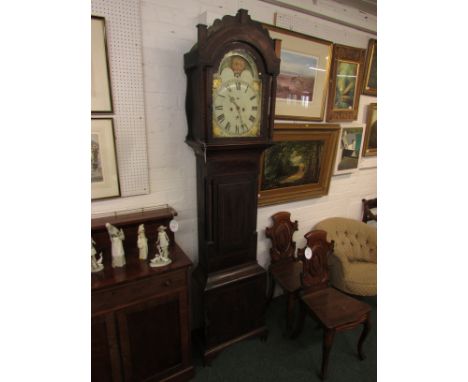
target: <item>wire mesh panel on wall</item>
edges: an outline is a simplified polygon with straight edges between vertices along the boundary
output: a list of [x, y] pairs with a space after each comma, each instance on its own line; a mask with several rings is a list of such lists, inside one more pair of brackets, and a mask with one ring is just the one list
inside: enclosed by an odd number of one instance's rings
[[114, 119], [114, 123], [121, 196], [129, 196], [145, 194], [149, 193], [149, 185], [145, 117], [142, 56], [141, 35], [141, 12], [139, 0], [92, 0], [92, 15], [105, 17], [112, 93], [114, 113], [103, 117]]

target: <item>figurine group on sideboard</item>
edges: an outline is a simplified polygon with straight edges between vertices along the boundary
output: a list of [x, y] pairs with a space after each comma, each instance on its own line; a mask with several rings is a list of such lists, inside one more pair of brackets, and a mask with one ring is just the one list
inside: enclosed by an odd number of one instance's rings
[[[125, 234], [122, 228], [120, 229], [109, 223], [105, 224], [111, 242], [112, 268], [120, 268], [126, 266], [125, 252], [123, 242], [125, 239]], [[156, 253], [149, 263], [150, 267], [163, 267], [169, 265], [172, 261], [169, 256], [170, 239], [166, 232], [167, 226], [161, 225], [157, 227]], [[138, 226], [138, 233], [136, 245], [139, 251], [139, 260], [147, 260], [148, 256], [148, 239], [146, 236], [144, 223]], [[95, 247], [96, 243], [91, 237], [91, 272], [95, 273], [103, 270], [104, 268], [102, 251], [98, 254]]]

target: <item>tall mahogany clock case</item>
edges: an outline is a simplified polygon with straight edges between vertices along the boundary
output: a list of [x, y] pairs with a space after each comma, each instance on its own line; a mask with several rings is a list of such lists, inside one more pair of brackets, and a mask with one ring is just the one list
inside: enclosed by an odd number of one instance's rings
[[266, 336], [264, 313], [266, 282], [266, 271], [258, 265], [256, 256], [257, 236], [256, 231], [259, 163], [262, 152], [271, 145], [277, 76], [280, 62], [275, 53], [275, 43], [260, 23], [252, 20], [246, 10], [240, 9], [236, 16], [225, 16], [208, 28], [204, 25], [198, 25], [198, 41], [184, 57], [184, 66], [187, 77], [186, 111], [188, 123], [186, 143], [192, 147], [196, 155], [198, 223], [199, 264], [194, 273], [194, 309], [199, 308], [204, 358], [207, 363], [224, 348], [240, 340], [254, 336]]

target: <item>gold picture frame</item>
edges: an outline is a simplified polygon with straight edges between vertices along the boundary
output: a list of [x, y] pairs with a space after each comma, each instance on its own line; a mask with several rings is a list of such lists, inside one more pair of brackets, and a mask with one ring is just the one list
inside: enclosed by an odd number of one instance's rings
[[99, 199], [119, 196], [120, 192], [117, 161], [114, 138], [113, 120], [109, 118], [92, 118], [91, 131], [91, 193], [92, 199]]
[[113, 112], [111, 84], [108, 57], [105, 18], [98, 16], [91, 16], [91, 109], [92, 113], [111, 113]]
[[263, 206], [318, 197], [328, 194], [340, 130], [340, 126], [336, 124], [325, 124], [315, 125], [295, 124], [285, 124], [281, 123], [276, 125], [273, 134], [274, 145], [266, 150], [262, 156], [259, 183], [259, 194], [258, 205]]
[[348, 46], [335, 44], [333, 50], [333, 58], [330, 83], [327, 106], [327, 121], [353, 121], [357, 119], [364, 71], [365, 55], [365, 50]]
[[277, 85], [275, 109], [275, 119], [322, 121], [324, 116], [326, 96], [328, 87], [333, 42], [270, 25], [263, 24], [268, 30], [271, 38], [281, 41], [275, 45], [277, 56], [281, 58], [280, 73], [277, 78]]
[[377, 156], [377, 103], [370, 103], [367, 108], [367, 124], [364, 141], [363, 152], [363, 156], [369, 157], [372, 156]]
[[362, 93], [366, 95], [377, 96], [377, 39], [370, 39], [368, 45], [365, 70], [365, 75], [363, 85], [363, 89]]

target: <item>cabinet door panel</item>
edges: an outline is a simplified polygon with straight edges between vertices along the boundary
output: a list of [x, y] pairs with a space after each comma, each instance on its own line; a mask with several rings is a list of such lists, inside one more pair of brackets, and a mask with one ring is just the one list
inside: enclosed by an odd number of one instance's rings
[[121, 348], [124, 367], [124, 376], [126, 381], [139, 381], [154, 377], [170, 368], [182, 364], [183, 360], [181, 338], [181, 297], [177, 292], [143, 302], [118, 311], [117, 315], [121, 344]]
[[121, 369], [116, 334], [115, 323], [113, 314], [94, 316], [91, 321], [91, 380], [94, 382], [121, 381]]

